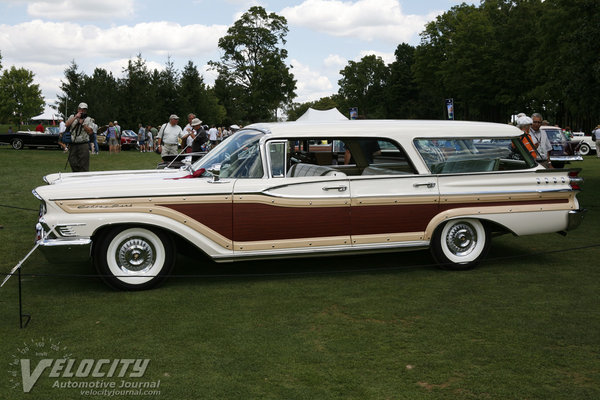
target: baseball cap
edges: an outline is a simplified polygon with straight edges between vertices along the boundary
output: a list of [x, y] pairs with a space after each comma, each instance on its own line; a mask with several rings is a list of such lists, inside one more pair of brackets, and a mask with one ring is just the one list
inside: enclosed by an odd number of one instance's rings
[[88, 109], [88, 107], [87, 103], [81, 102], [78, 106], [78, 108], [84, 109]]
[[169, 119], [174, 119], [178, 120], [179, 118], [177, 115], [173, 114], [171, 115], [170, 115]]

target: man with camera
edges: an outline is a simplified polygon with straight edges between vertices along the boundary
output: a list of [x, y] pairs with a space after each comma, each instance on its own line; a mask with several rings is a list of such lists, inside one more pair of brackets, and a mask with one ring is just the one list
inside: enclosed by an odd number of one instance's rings
[[183, 132], [181, 128], [178, 124], [180, 118], [176, 115], [172, 114], [169, 119], [169, 122], [164, 124], [163, 125], [158, 133], [157, 151], [160, 152], [162, 158], [163, 157], [178, 154], [178, 139], [183, 138]]
[[78, 106], [78, 111], [75, 115], [71, 115], [65, 123], [66, 126], [70, 132], [71, 140], [69, 146], [68, 161], [73, 172], [85, 172], [89, 171], [89, 142], [93, 132], [93, 124], [92, 120], [87, 113], [88, 105], [82, 102]]

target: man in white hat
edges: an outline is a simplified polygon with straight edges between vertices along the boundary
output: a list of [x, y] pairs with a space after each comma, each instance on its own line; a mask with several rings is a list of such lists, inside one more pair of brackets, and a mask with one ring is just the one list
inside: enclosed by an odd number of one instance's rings
[[92, 119], [87, 115], [88, 105], [83, 102], [78, 105], [78, 111], [75, 115], [71, 115], [65, 123], [71, 134], [71, 142], [69, 145], [69, 151], [68, 160], [73, 172], [85, 172], [89, 171], [89, 146], [90, 138], [93, 133], [93, 124]]
[[[189, 123], [184, 130], [184, 134], [182, 138], [182, 144], [185, 143], [186, 145], [186, 153], [192, 153], [192, 146], [196, 137], [196, 133], [201, 125], [202, 121], [197, 118], [192, 118]], [[185, 129], [188, 127], [189, 125], [189, 129]]]
[[168, 123], [163, 124], [158, 133], [157, 149], [161, 153], [161, 157], [178, 154], [178, 139], [183, 137], [183, 133], [182, 128], [178, 125], [179, 117], [173, 113], [169, 119]]

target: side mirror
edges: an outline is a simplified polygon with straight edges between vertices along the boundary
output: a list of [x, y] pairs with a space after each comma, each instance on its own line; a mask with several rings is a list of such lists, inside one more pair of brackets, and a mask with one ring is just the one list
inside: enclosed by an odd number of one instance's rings
[[219, 181], [220, 170], [221, 168], [221, 164], [213, 164], [207, 171], [213, 175], [213, 181]]

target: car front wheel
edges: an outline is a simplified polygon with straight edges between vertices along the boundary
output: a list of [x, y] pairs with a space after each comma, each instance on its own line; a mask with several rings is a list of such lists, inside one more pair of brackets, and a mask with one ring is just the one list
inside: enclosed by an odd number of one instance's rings
[[159, 284], [171, 273], [175, 260], [175, 246], [170, 236], [161, 231], [140, 227], [118, 227], [107, 232], [99, 238], [98, 245], [94, 247], [94, 263], [99, 274], [106, 283], [114, 288], [124, 290], [142, 290], [151, 288]]
[[581, 144], [579, 151], [580, 155], [584, 156], [589, 154], [590, 153], [590, 149], [589, 145], [585, 144]]
[[431, 246], [432, 253], [440, 268], [455, 270], [465, 270], [473, 268], [483, 259], [489, 250], [490, 242], [490, 237], [488, 229], [477, 219], [455, 219], [447, 222], [440, 226], [433, 235]]
[[23, 144], [24, 144], [22, 139], [18, 139], [17, 137], [17, 139], [13, 139], [11, 143], [12, 147], [16, 150], [20, 150], [23, 149]]

